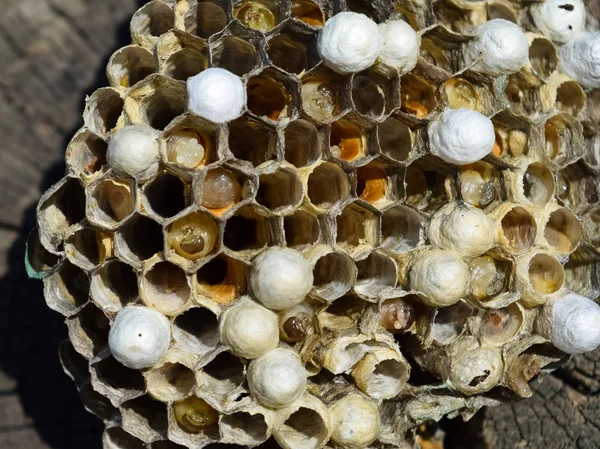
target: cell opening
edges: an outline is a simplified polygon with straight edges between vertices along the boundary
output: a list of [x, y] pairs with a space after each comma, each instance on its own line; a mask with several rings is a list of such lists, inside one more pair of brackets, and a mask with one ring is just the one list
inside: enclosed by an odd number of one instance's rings
[[258, 116], [266, 117], [272, 120], [279, 120], [288, 116], [290, 112], [289, 107], [291, 100], [291, 96], [288, 92], [288, 88], [281, 81], [264, 74], [257, 77], [251, 78], [248, 82], [246, 87], [247, 91], [247, 106], [250, 111]]
[[556, 292], [563, 286], [565, 278], [564, 268], [557, 259], [547, 254], [537, 254], [529, 261], [529, 280], [534, 290], [542, 294], [551, 294]]
[[517, 15], [512, 9], [507, 6], [497, 2], [488, 4], [487, 10], [488, 20], [498, 19], [502, 19], [507, 20], [514, 23], [517, 23]]
[[166, 436], [168, 424], [167, 409], [165, 405], [146, 395], [126, 402], [122, 406], [122, 414], [123, 426], [131, 433], [143, 439], [149, 438], [154, 439]]
[[164, 74], [174, 79], [185, 81], [189, 78], [194, 76], [205, 70], [208, 66], [208, 55], [190, 48], [184, 48], [170, 56], [165, 63], [164, 69]]
[[145, 273], [142, 283], [142, 299], [146, 305], [167, 315], [175, 313], [183, 309], [190, 299], [191, 291], [185, 272], [179, 267], [168, 262], [160, 262], [153, 266], [150, 270]]
[[301, 201], [303, 192], [301, 180], [295, 173], [285, 170], [279, 170], [273, 173], [260, 175], [259, 188], [256, 197], [256, 201], [260, 204], [275, 212], [277, 212], [298, 205]]
[[[62, 309], [75, 309], [86, 303], [88, 299], [90, 284], [88, 277], [84, 271], [67, 261], [64, 261], [56, 274], [56, 288], [54, 291], [55, 300], [60, 304], [56, 304]], [[50, 301], [53, 298], [46, 298]]]
[[134, 212], [135, 204], [135, 200], [131, 184], [127, 182], [114, 179], [108, 179], [103, 181], [97, 186], [92, 195], [95, 200], [97, 207], [94, 212], [98, 219], [113, 225], [123, 220]]
[[121, 87], [128, 88], [133, 86], [157, 71], [157, 65], [154, 56], [147, 50], [141, 47], [131, 45], [123, 48], [114, 53], [110, 61], [107, 69], [109, 78], [112, 82]]
[[394, 160], [402, 163], [408, 159], [412, 149], [412, 134], [410, 128], [395, 117], [390, 117], [385, 121], [378, 125], [378, 133], [380, 146], [382, 153]]
[[276, 439], [281, 442], [284, 442], [284, 446], [290, 449], [318, 449], [324, 445], [329, 435], [327, 424], [319, 413], [309, 408], [301, 407], [290, 415], [276, 431]]
[[513, 339], [517, 334], [521, 328], [524, 319], [523, 314], [515, 302], [506, 307], [500, 309], [488, 310], [483, 317], [480, 332], [481, 337], [492, 344], [503, 344]]
[[127, 390], [142, 393], [145, 389], [144, 379], [140, 371], [128, 368], [121, 364], [112, 356], [93, 365], [98, 380], [103, 386], [113, 390]]
[[462, 199], [473, 206], [480, 208], [484, 208], [493, 203], [497, 196], [497, 191], [493, 168], [490, 164], [479, 162], [474, 164], [468, 165], [461, 168], [459, 180], [460, 182], [460, 191]]
[[242, 208], [232, 217], [227, 222], [225, 226], [224, 239], [225, 246], [235, 251], [255, 250], [260, 249], [269, 244], [272, 238], [269, 222], [267, 218], [254, 212], [251, 208]]
[[558, 55], [555, 47], [551, 41], [543, 38], [534, 38], [529, 47], [529, 60], [531, 63], [533, 72], [541, 79], [546, 79], [558, 68]]
[[140, 108], [144, 122], [153, 128], [159, 130], [164, 130], [174, 118], [184, 113], [185, 109], [185, 98], [177, 92], [165, 87], [166, 88], [159, 88], [151, 95], [145, 98], [141, 101]]
[[365, 75], [357, 75], [353, 78], [352, 87], [352, 99], [357, 110], [362, 114], [372, 119], [377, 119], [381, 117], [386, 110], [386, 92], [371, 76]]
[[218, 322], [217, 318], [213, 312], [203, 307], [199, 307], [190, 309], [176, 318], [173, 323], [173, 337], [178, 346], [183, 350], [196, 354], [206, 353], [214, 349], [219, 342]]
[[202, 38], [208, 39], [209, 37], [225, 28], [228, 22], [227, 12], [227, 2], [224, 0], [211, 1], [199, 0], [196, 11], [190, 10], [193, 14], [186, 14], [185, 21], [186, 29], [190, 32]]
[[208, 388], [217, 393], [226, 394], [232, 391], [242, 384], [245, 380], [244, 367], [239, 358], [227, 352], [222, 352], [219, 355], [203, 368], [204, 377]]
[[167, 362], [159, 367], [150, 370], [146, 372], [145, 376], [149, 394], [159, 400], [167, 402], [176, 401], [187, 397], [192, 391], [196, 385], [194, 372], [189, 368], [179, 363], [173, 363]]
[[238, 2], [234, 7], [233, 14], [241, 23], [250, 28], [263, 33], [266, 33], [276, 26], [278, 22], [278, 13], [275, 3], [268, 1], [251, 0], [253, 1], [248, 1]]
[[358, 197], [372, 204], [374, 204], [382, 200], [386, 199], [387, 193], [387, 172], [382, 168], [375, 165], [368, 165], [357, 169], [357, 193]]
[[512, 270], [511, 263], [507, 261], [495, 259], [488, 255], [473, 258], [469, 263], [469, 267], [471, 279], [471, 292], [478, 300], [483, 301], [496, 296], [503, 292], [508, 290], [509, 282], [509, 277]]
[[443, 70], [449, 73], [453, 71], [448, 58], [445, 51], [430, 38], [424, 37], [421, 41], [420, 52], [420, 56], [426, 61], [430, 64]]
[[252, 121], [242, 119], [229, 123], [229, 147], [231, 151], [236, 158], [249, 161], [256, 167], [264, 162], [275, 158], [274, 141], [270, 136], [269, 131]]
[[104, 435], [104, 439], [106, 446], [112, 449], [146, 449], [146, 445], [141, 441], [135, 437], [129, 434], [119, 427], [113, 427], [106, 430]]
[[243, 76], [252, 70], [257, 63], [258, 57], [257, 50], [252, 44], [237, 36], [226, 36], [216, 42], [213, 48], [212, 55], [213, 65], [227, 70], [239, 76]]
[[204, 436], [214, 440], [218, 438], [218, 425], [219, 413], [203, 399], [195, 396], [193, 396], [173, 404], [173, 414], [177, 424], [184, 431], [191, 434], [196, 434], [200, 433]]
[[[334, 300], [325, 311], [318, 314], [316, 319], [319, 321], [321, 328], [326, 328], [339, 330], [345, 328], [354, 328], [367, 307], [370, 304], [357, 296], [349, 294]], [[362, 345], [354, 343], [350, 343], [342, 350], [347, 353], [348, 357], [355, 360], [348, 368], [349, 369], [363, 356], [364, 352]]]
[[64, 235], [69, 227], [83, 220], [85, 216], [85, 194], [77, 179], [70, 178], [42, 204], [40, 208], [40, 214], [39, 221], [46, 223], [46, 229], [57, 235], [57, 239]]
[[358, 276], [354, 288], [357, 293], [364, 296], [375, 298], [386, 292], [396, 287], [397, 281], [397, 271], [394, 262], [389, 258], [377, 253], [371, 253], [367, 258], [357, 262]]
[[267, 439], [269, 429], [264, 416], [259, 413], [253, 415], [246, 412], [238, 412], [230, 415], [224, 415], [221, 421], [221, 429], [235, 437], [237, 442], [253, 446], [258, 442], [263, 441]]
[[551, 213], [544, 229], [544, 236], [548, 243], [558, 251], [562, 253], [570, 253], [577, 247], [582, 237], [582, 225], [574, 214], [566, 208], [560, 208]]
[[418, 246], [421, 239], [421, 231], [422, 227], [420, 214], [407, 206], [397, 206], [392, 209], [385, 211], [382, 218], [382, 247], [398, 253], [405, 253], [410, 251]]
[[445, 82], [444, 85], [445, 92], [448, 99], [449, 105], [452, 109], [469, 108], [467, 109], [478, 110], [479, 102], [479, 95], [477, 89], [467, 80], [459, 78], [452, 78]]
[[127, 255], [135, 264], [146, 260], [163, 250], [163, 236], [161, 226], [149, 218], [139, 216], [128, 222], [120, 232], [120, 240]]
[[168, 174], [163, 174], [145, 188], [145, 197], [152, 211], [162, 217], [168, 218], [173, 216], [185, 209], [186, 205], [186, 187], [183, 181], [174, 175]]
[[325, 209], [329, 209], [344, 201], [350, 195], [350, 188], [346, 174], [338, 165], [331, 163], [323, 163], [314, 169], [314, 170], [309, 176], [308, 180], [307, 193], [311, 203], [320, 208]]
[[274, 65], [289, 73], [299, 74], [313, 67], [319, 61], [316, 49], [316, 43], [314, 37], [309, 35], [302, 35], [298, 33], [290, 34], [284, 32], [274, 37], [269, 41], [267, 50], [269, 57]]
[[92, 298], [97, 305], [103, 309], [112, 312], [116, 312], [125, 306], [136, 301], [138, 297], [138, 293], [137, 276], [133, 269], [128, 265], [117, 260], [111, 260], [98, 269], [92, 276], [91, 287], [91, 294]]
[[376, 219], [372, 212], [354, 204], [349, 204], [336, 219], [337, 228], [336, 243], [343, 248], [348, 249], [352, 249], [359, 246], [365, 245], [374, 245], [376, 241]]
[[349, 162], [358, 159], [366, 153], [366, 137], [359, 126], [353, 122], [348, 120], [339, 120], [331, 124], [330, 145], [333, 156]]
[[581, 86], [575, 81], [564, 81], [558, 88], [556, 92], [556, 108], [573, 116], [573, 117], [577, 117], [581, 111], [585, 108], [586, 102], [586, 96]]
[[319, 27], [324, 25], [325, 21], [324, 13], [317, 4], [309, 0], [293, 0], [292, 3], [291, 16], [311, 26]]
[[331, 76], [327, 77], [317, 76], [310, 76], [302, 78], [301, 95], [303, 111], [312, 118], [319, 122], [326, 122], [339, 113], [341, 109], [340, 103], [340, 89], [339, 82]]
[[320, 233], [318, 221], [315, 217], [308, 213], [301, 211], [297, 211], [292, 215], [284, 217], [284, 229], [287, 246], [294, 249], [299, 250], [306, 249], [317, 242], [319, 239]]
[[239, 181], [233, 172], [223, 168], [217, 168], [206, 173], [202, 188], [202, 205], [208, 209], [214, 214], [219, 216], [242, 199], [242, 187]]
[[517, 251], [523, 251], [533, 246], [537, 230], [537, 226], [534, 217], [526, 209], [517, 206], [511, 209], [501, 220], [501, 229], [504, 236], [507, 240], [510, 247]]
[[87, 355], [91, 357], [99, 353], [100, 350], [105, 349], [108, 345], [108, 339], [110, 327], [110, 323], [107, 317], [102, 311], [92, 304], [88, 304], [75, 316], [68, 319], [68, 326], [71, 334], [73, 329], [77, 335], [78, 344], [82, 344], [81, 333], [85, 334], [86, 341], [82, 343], [89, 347], [89, 352]]
[[198, 270], [196, 277], [199, 293], [208, 297], [219, 303], [224, 304], [230, 303], [241, 296], [246, 290], [247, 286], [247, 282], [244, 264], [239, 261], [223, 255], [219, 255]]
[[131, 22], [131, 27], [136, 34], [155, 37], [159, 37], [174, 27], [175, 23], [174, 11], [167, 5], [161, 1], [154, 1], [147, 4], [137, 11], [134, 15]]
[[107, 256], [107, 247], [105, 243], [107, 235], [96, 229], [92, 228], [84, 228], [77, 231], [67, 239], [65, 247], [67, 253], [73, 262], [82, 268], [87, 270], [91, 270], [104, 261]]
[[321, 156], [321, 140], [318, 129], [313, 124], [306, 120], [300, 119], [289, 124], [284, 131], [285, 143], [285, 157], [286, 161], [297, 167], [303, 167], [316, 161]]
[[597, 175], [592, 171], [582, 162], [580, 161], [566, 167], [558, 173], [556, 194], [562, 203], [579, 215], [583, 214], [588, 210], [590, 206], [595, 205], [599, 200]]
[[351, 258], [344, 254], [332, 252], [322, 257], [317, 261], [313, 270], [314, 283], [313, 284], [316, 294], [328, 301], [332, 301], [341, 297], [347, 293], [352, 287], [356, 279], [357, 268]]
[[409, 73], [401, 77], [401, 109], [408, 114], [414, 115], [418, 118], [423, 118], [429, 115], [436, 106], [435, 91], [433, 87], [428, 82], [414, 74]]
[[435, 316], [431, 332], [432, 337], [438, 344], [447, 345], [451, 343], [462, 334], [468, 318], [472, 312], [470, 308], [463, 303], [460, 302], [448, 307], [438, 309]]
[[171, 134], [167, 141], [167, 160], [170, 162], [186, 168], [193, 169], [208, 164], [216, 159], [216, 137], [208, 131], [198, 131], [191, 128], [184, 127]]
[[523, 186], [523, 192], [528, 201], [537, 206], [543, 206], [551, 199], [554, 193], [554, 180], [552, 172], [543, 163], [533, 163], [528, 166], [522, 178]]
[[78, 173], [86, 176], [91, 176], [101, 171], [106, 164], [106, 155], [108, 143], [98, 135], [88, 130], [76, 135], [69, 145], [66, 155], [67, 165]]
[[27, 265], [33, 270], [33, 274], [28, 272], [29, 276], [33, 276], [42, 277], [53, 269], [59, 261], [59, 257], [47, 251], [42, 245], [40, 241], [38, 228], [36, 227], [31, 232], [28, 238], [26, 247], [27, 251]]
[[188, 260], [195, 261], [207, 256], [213, 252], [218, 245], [219, 231], [218, 226], [213, 218], [203, 213], [197, 212], [193, 212], [176, 220], [167, 227], [167, 242], [170, 248], [177, 254], [183, 258]]

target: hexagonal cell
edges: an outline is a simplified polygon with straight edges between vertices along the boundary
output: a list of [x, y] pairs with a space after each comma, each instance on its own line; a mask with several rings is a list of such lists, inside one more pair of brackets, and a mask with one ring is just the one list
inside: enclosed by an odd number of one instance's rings
[[481, 323], [479, 330], [479, 336], [487, 342], [496, 345], [502, 345], [516, 337], [523, 325], [524, 319], [523, 312], [517, 303], [514, 303], [502, 308], [489, 310], [482, 316]]
[[284, 13], [282, 5], [273, 0], [239, 0], [234, 2], [233, 17], [237, 19], [244, 25], [251, 29], [266, 33], [275, 27], [284, 17]]
[[556, 292], [563, 286], [565, 278], [564, 269], [558, 260], [551, 254], [540, 253], [533, 256], [529, 262], [528, 271], [529, 281], [534, 290], [539, 293], [545, 295], [551, 294]]
[[318, 122], [327, 123], [342, 111], [346, 107], [342, 103], [342, 97], [345, 80], [344, 78], [323, 66], [319, 67], [302, 77], [301, 94], [303, 112]]
[[125, 224], [121, 226], [115, 235], [115, 253], [119, 257], [135, 266], [139, 266], [144, 261], [149, 259], [156, 254], [163, 250], [163, 238], [161, 226], [151, 219], [138, 215], [128, 220]]
[[229, 304], [245, 293], [247, 286], [246, 272], [244, 264], [240, 261], [224, 254], [220, 254], [199, 269], [195, 277], [195, 288], [197, 293], [213, 300], [220, 304]]
[[207, 443], [219, 440], [218, 427], [219, 413], [202, 398], [196, 396], [192, 396], [177, 402], [176, 402], [169, 407], [169, 439], [176, 442], [185, 444], [186, 447], [204, 447]]
[[202, 212], [192, 212], [178, 219], [166, 226], [168, 253], [171, 256], [178, 256], [188, 261], [196, 261], [209, 255], [218, 249], [220, 236], [218, 226], [214, 219], [210, 216]]
[[131, 21], [131, 32], [134, 43], [144, 46], [151, 47], [161, 35], [172, 29], [175, 25], [175, 15], [173, 9], [162, 1], [154, 0], [143, 6], [135, 13]]
[[145, 209], [149, 212], [163, 218], [169, 218], [177, 214], [187, 207], [189, 201], [188, 194], [189, 188], [183, 180], [172, 174], [168, 173], [164, 173], [144, 186], [142, 199]]
[[398, 117], [392, 116], [378, 125], [378, 138], [381, 151], [384, 155], [397, 162], [403, 162], [408, 159], [413, 149], [413, 132], [410, 127], [405, 124]]
[[167, 129], [164, 135], [166, 140], [167, 158], [167, 162], [174, 164], [177, 167], [188, 169], [193, 169], [201, 167], [219, 159], [218, 150], [218, 135], [217, 126], [199, 117], [188, 115], [177, 121]]
[[488, 20], [498, 19], [502, 19], [507, 20], [514, 23], [518, 23], [517, 14], [510, 3], [502, 1], [493, 1], [488, 3], [487, 10]]
[[425, 33], [421, 40], [420, 55], [426, 62], [436, 67], [449, 73], [453, 72], [451, 65], [449, 56], [447, 53], [447, 49], [440, 45], [439, 38], [431, 33]]
[[90, 379], [90, 374], [88, 368], [88, 360], [76, 351], [70, 340], [65, 340], [59, 344], [59, 349], [58, 354], [65, 373], [69, 377], [73, 380], [79, 390], [85, 383], [88, 383]]
[[385, 75], [373, 69], [369, 69], [355, 75], [352, 79], [352, 99], [354, 106], [359, 113], [368, 118], [374, 120], [378, 120], [395, 109], [400, 105], [399, 84], [399, 80], [398, 76], [393, 74]]
[[435, 95], [435, 89], [431, 84], [421, 77], [414, 74], [410, 73], [401, 77], [401, 107], [402, 111], [415, 116], [420, 119], [428, 116], [434, 109], [437, 103]]
[[240, 386], [241, 386], [245, 379], [244, 370], [244, 366], [239, 358], [228, 352], [221, 352], [211, 361], [203, 367], [199, 375], [204, 382], [206, 388], [218, 395], [229, 395]]
[[398, 205], [383, 212], [382, 221], [382, 246], [391, 251], [398, 253], [405, 253], [414, 249], [422, 242], [424, 225], [422, 223], [422, 219], [420, 214], [414, 210], [404, 205]]
[[472, 313], [472, 308], [461, 302], [448, 307], [437, 309], [431, 329], [431, 335], [434, 341], [441, 345], [448, 345], [458, 338], [463, 332], [465, 328], [467, 320]]
[[44, 279], [44, 296], [49, 308], [67, 316], [74, 314], [88, 301], [90, 283], [86, 273], [65, 259], [60, 265], [56, 271]]
[[188, 309], [185, 313], [178, 316], [173, 323], [173, 337], [176, 343], [182, 350], [196, 354], [205, 354], [213, 350], [218, 345], [219, 341], [218, 320], [213, 312], [202, 307]]
[[104, 421], [109, 421], [114, 422], [119, 414], [119, 411], [110, 402], [107, 398], [94, 391], [90, 383], [86, 383], [79, 391], [79, 394], [85, 409], [99, 418]]
[[457, 188], [454, 175], [454, 168], [446, 165], [440, 165], [436, 168], [432, 168], [432, 164], [427, 163], [427, 158], [423, 158], [413, 163], [406, 169], [404, 180], [404, 185], [406, 197], [406, 203], [419, 209], [423, 209], [428, 211], [433, 210], [450, 199], [455, 197], [457, 193]]
[[136, 301], [138, 297], [138, 293], [137, 276], [134, 270], [128, 265], [120, 261], [114, 259], [105, 263], [92, 273], [90, 290], [92, 299], [98, 306], [104, 310], [111, 312], [117, 312], [123, 307]]
[[517, 115], [529, 116], [537, 114], [539, 107], [538, 89], [533, 89], [531, 85], [518, 74], [509, 75], [509, 81], [505, 91], [508, 100], [510, 105], [510, 110]]
[[357, 182], [356, 193], [358, 197], [372, 204], [378, 204], [392, 196], [389, 190], [387, 173], [383, 164], [373, 162], [365, 166], [359, 167], [356, 172]]
[[300, 178], [296, 172], [288, 168], [282, 168], [270, 173], [264, 173], [260, 175], [259, 186], [256, 196], [256, 201], [260, 204], [266, 207], [275, 213], [287, 212], [291, 209], [298, 207], [302, 200], [303, 196], [303, 187]]
[[112, 404], [118, 406], [123, 402], [143, 395], [145, 388], [144, 379], [140, 371], [127, 368], [111, 356], [107, 358], [97, 361], [91, 364], [91, 381], [92, 385], [97, 392], [109, 398]]
[[468, 80], [460, 78], [451, 78], [445, 82], [442, 86], [443, 91], [448, 100], [448, 107], [455, 109], [466, 108], [474, 110], [479, 110], [479, 94], [476, 88]]
[[356, 281], [357, 269], [355, 264], [350, 257], [343, 253], [339, 252], [331, 252], [319, 258], [314, 265], [313, 272], [314, 281], [313, 288], [314, 293], [319, 297], [329, 301], [333, 301], [345, 295], [352, 287]]
[[582, 225], [576, 216], [568, 208], [555, 208], [549, 215], [544, 227], [544, 236], [547, 242], [557, 251], [561, 253], [569, 253], [576, 249], [582, 237]]
[[229, 149], [236, 158], [248, 161], [257, 166], [268, 160], [275, 159], [276, 134], [274, 130], [250, 118], [244, 117], [229, 123]]
[[259, 54], [263, 46], [264, 39], [260, 33], [255, 33], [250, 30], [246, 29], [237, 22], [233, 22], [222, 35], [216, 41], [211, 44], [211, 56], [213, 65], [227, 70], [239, 76], [243, 76], [250, 72], [259, 65], [260, 61]]
[[75, 135], [69, 144], [66, 151], [66, 163], [69, 170], [78, 176], [82, 176], [85, 178], [89, 178], [101, 172], [106, 163], [106, 153], [108, 144], [101, 136], [87, 129], [80, 129]]
[[347, 117], [336, 121], [331, 124], [330, 139], [330, 151], [333, 156], [347, 162], [351, 162], [361, 158], [369, 153], [371, 149], [369, 136], [373, 128], [369, 129], [362, 123], [360, 123], [351, 117]]
[[155, 59], [151, 52], [141, 47], [134, 45], [130, 45], [117, 50], [110, 58], [107, 68], [107, 77], [111, 86], [116, 87], [128, 88], [135, 85], [157, 71], [157, 64]]
[[531, 68], [534, 74], [543, 80], [548, 79], [552, 73], [556, 71], [559, 62], [558, 55], [556, 48], [550, 40], [541, 36], [537, 36], [529, 43], [529, 60], [531, 64]]
[[312, 164], [321, 156], [322, 146], [322, 138], [319, 129], [308, 120], [300, 119], [290, 123], [284, 130], [285, 148], [285, 160], [293, 165], [297, 167], [303, 167]]
[[[500, 197], [501, 189], [499, 183], [499, 175], [491, 164], [484, 162], [475, 162], [477, 163], [461, 166], [459, 177], [459, 191], [462, 199], [466, 202], [478, 208], [485, 208], [491, 204]], [[536, 192], [529, 189], [528, 191], [530, 195]]]
[[[326, 310], [317, 315], [317, 320], [321, 329], [332, 329], [339, 330], [349, 328], [355, 328], [358, 321], [370, 303], [359, 297], [353, 294], [348, 294], [333, 301]], [[357, 354], [352, 354], [357, 357], [356, 362], [363, 356], [359, 346]], [[353, 348], [347, 348], [348, 351]]]
[[544, 125], [545, 143], [545, 153], [549, 160], [557, 164], [568, 164], [583, 155], [585, 150], [583, 135], [583, 131], [581, 125], [577, 120], [570, 116], [565, 114], [560, 114], [552, 117], [547, 120]]
[[84, 192], [78, 180], [73, 178], [65, 178], [48, 190], [40, 200], [37, 210], [38, 229], [43, 230], [40, 234], [40, 241], [48, 251], [59, 251], [71, 225], [81, 222], [85, 216], [85, 208], [86, 200]]
[[501, 234], [506, 240], [507, 247], [516, 252], [521, 252], [530, 248], [533, 246], [537, 233], [537, 225], [534, 216], [526, 209], [520, 206], [514, 205], [501, 217], [500, 223], [501, 227]]
[[105, 429], [103, 436], [103, 444], [105, 448], [114, 449], [147, 449], [147, 446], [140, 440], [129, 434], [119, 427], [113, 427]]
[[122, 421], [122, 426], [126, 431], [147, 443], [166, 438], [168, 423], [166, 405], [152, 399], [147, 395], [123, 403], [121, 407]]
[[284, 74], [272, 69], [268, 69], [260, 74], [249, 79], [246, 86], [247, 94], [247, 106], [250, 112], [260, 117], [274, 121], [278, 121], [292, 117], [295, 113], [294, 97], [296, 88], [295, 84], [288, 79]]
[[354, 253], [377, 244], [378, 221], [376, 214], [357, 203], [352, 203], [345, 207], [341, 213], [336, 219], [337, 226], [336, 239], [336, 244], [345, 250]]
[[506, 158], [517, 157], [529, 154], [529, 147], [530, 131], [527, 124], [520, 120], [515, 120], [515, 116], [506, 112], [502, 112], [491, 118], [494, 124], [495, 134], [495, 143], [492, 152], [495, 156]]
[[350, 194], [350, 187], [346, 174], [341, 167], [334, 163], [326, 162], [316, 166], [307, 179], [307, 194], [311, 203], [318, 208], [323, 209], [329, 209], [337, 205], [347, 199]]
[[157, 263], [150, 267], [145, 269], [140, 284], [140, 296], [145, 305], [158, 311], [166, 315], [175, 315], [185, 309], [191, 298], [191, 289], [185, 272], [179, 267], [169, 262], [163, 261]]
[[355, 12], [363, 14], [377, 22], [381, 22], [389, 19], [393, 11], [393, 8], [390, 2], [374, 5], [372, 1], [364, 0], [347, 0], [346, 3], [349, 10]]
[[35, 279], [41, 279], [50, 274], [58, 262], [59, 261], [59, 257], [47, 251], [41, 244], [38, 228], [36, 226], [29, 234], [26, 245], [26, 256], [25, 263], [28, 276]]
[[279, 33], [270, 38], [267, 48], [267, 52], [272, 63], [286, 72], [300, 74], [305, 71], [309, 70], [317, 64], [320, 60], [316, 46], [316, 34], [311, 30], [296, 24], [291, 24], [282, 29]]
[[560, 83], [556, 88], [556, 99], [555, 106], [559, 111], [567, 113], [576, 118], [585, 107], [586, 103], [586, 95], [582, 87], [575, 80], [567, 79]]
[[497, 255], [492, 253], [473, 258], [469, 262], [469, 268], [471, 275], [471, 292], [476, 299], [483, 302], [486, 302], [509, 290], [510, 282], [510, 278], [514, 270], [514, 265], [512, 261], [508, 259], [502, 258]]
[[125, 106], [126, 112], [130, 120], [134, 123], [142, 123], [148, 125], [157, 130], [163, 130], [177, 117], [183, 114], [186, 108], [186, 91], [185, 84], [181, 81], [176, 81], [163, 75], [153, 75], [128, 92], [125, 102]]
[[76, 351], [87, 359], [91, 359], [108, 346], [108, 338], [110, 326], [110, 322], [103, 312], [93, 304], [91, 302], [75, 315], [68, 318], [66, 322], [69, 333], [69, 337]]
[[271, 243], [272, 239], [270, 224], [268, 218], [252, 206], [246, 206], [239, 209], [227, 222], [225, 226], [224, 239], [224, 245], [234, 251], [242, 252], [247, 251], [254, 252], [261, 249]]
[[291, 15], [294, 18], [314, 27], [320, 27], [324, 25], [326, 18], [325, 13], [317, 3], [309, 0], [292, 0]]
[[208, 171], [203, 180], [201, 190], [202, 206], [207, 208], [215, 215], [220, 216], [233, 207], [247, 195], [247, 179], [241, 173], [230, 170], [223, 167], [219, 167]]
[[[576, 293], [589, 298], [596, 298], [600, 292], [600, 286], [598, 281], [600, 270], [600, 264], [594, 255], [582, 248], [580, 248], [570, 255], [569, 260], [564, 266], [565, 272], [565, 284], [568, 289]], [[597, 251], [600, 246], [600, 241], [595, 237], [595, 241], [591, 242], [595, 247]], [[600, 217], [596, 216], [596, 223], [600, 222]]]
[[524, 196], [528, 201], [537, 206], [543, 206], [553, 197], [554, 191], [554, 175], [543, 163], [535, 162], [528, 165], [522, 177], [522, 192]]
[[450, 0], [443, 0], [438, 2], [434, 6], [434, 12], [439, 21], [452, 30], [458, 33], [468, 33], [485, 22], [487, 18], [487, 1], [473, 2], [467, 5]]
[[130, 180], [123, 180], [112, 177], [107, 177], [87, 186], [87, 210], [86, 214], [89, 221], [97, 225], [107, 229], [114, 229], [124, 220], [134, 212], [136, 205], [136, 194], [134, 181]]
[[91, 270], [104, 261], [106, 257], [110, 257], [112, 250], [112, 236], [107, 233], [91, 227], [85, 227], [78, 230], [69, 236], [65, 242], [65, 252], [70, 261], [84, 270]]
[[219, 32], [226, 27], [228, 20], [228, 2], [225, 0], [198, 0], [191, 4], [184, 17], [185, 30], [190, 33], [206, 39]]
[[392, 259], [380, 253], [373, 252], [366, 258], [357, 262], [358, 274], [354, 288], [357, 294], [370, 298], [376, 298], [394, 289], [397, 284], [397, 272], [396, 265]]
[[288, 247], [298, 250], [306, 249], [319, 241], [320, 234], [319, 223], [313, 215], [303, 211], [296, 211], [294, 214], [284, 217], [284, 228], [286, 243]]
[[205, 40], [179, 31], [172, 31], [162, 36], [157, 45], [156, 50], [159, 60], [160, 72], [165, 75], [177, 80], [185, 81], [189, 78], [198, 74], [207, 68], [209, 64], [209, 52], [208, 45]]
[[244, 444], [253, 447], [267, 439], [270, 434], [270, 424], [264, 414], [246, 411], [241, 411], [228, 415], [224, 415], [220, 422], [220, 431], [223, 436], [224, 441], [234, 442]]
[[153, 397], [163, 402], [167, 403], [184, 399], [191, 394], [196, 385], [195, 376], [193, 370], [182, 364], [176, 361], [167, 361], [158, 367], [154, 367], [144, 373], [148, 392]]
[[592, 171], [581, 161], [577, 161], [558, 172], [557, 177], [556, 195], [563, 204], [579, 215], [584, 213], [592, 207], [596, 205], [600, 199], [599, 188], [599, 183], [596, 174]]

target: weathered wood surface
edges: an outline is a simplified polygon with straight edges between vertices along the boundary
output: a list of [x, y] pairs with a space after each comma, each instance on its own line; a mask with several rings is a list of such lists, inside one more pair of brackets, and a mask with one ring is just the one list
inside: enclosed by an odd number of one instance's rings
[[[3, 0], [0, 21], [0, 250], [0, 363], [0, 448], [100, 449], [101, 423], [84, 411], [72, 383], [61, 371], [57, 355], [58, 343], [67, 336], [60, 316], [46, 308], [42, 296], [41, 283], [27, 280], [22, 261], [25, 238], [34, 221], [34, 206], [42, 191], [59, 179], [64, 171], [63, 152], [71, 136], [80, 126], [84, 97], [99, 86], [105, 85], [104, 67], [110, 54], [128, 41], [128, 18], [144, 0]], [[535, 398], [500, 408], [487, 410], [465, 425], [456, 421], [446, 424], [449, 433], [447, 448], [504, 449], [588, 449], [600, 447], [600, 352], [575, 358], [566, 368], [535, 382]]]

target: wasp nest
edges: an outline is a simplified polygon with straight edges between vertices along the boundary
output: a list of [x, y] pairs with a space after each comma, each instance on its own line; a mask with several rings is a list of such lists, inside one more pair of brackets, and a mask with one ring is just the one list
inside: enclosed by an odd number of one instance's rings
[[141, 8], [131, 20], [132, 43], [113, 54], [107, 69], [109, 85], [88, 97], [83, 126], [66, 149], [67, 175], [41, 197], [37, 211], [38, 227], [29, 240], [27, 266], [32, 277], [42, 278], [47, 305], [65, 316], [71, 340], [60, 347], [63, 365], [76, 382], [87, 408], [106, 422], [105, 449], [160, 448], [281, 447], [287, 449], [413, 447], [419, 425], [449, 416], [471, 417], [480, 407], [531, 395], [528, 381], [569, 354], [593, 350], [600, 342], [600, 308], [593, 301], [600, 293], [600, 220], [598, 174], [600, 167], [600, 37], [580, 0], [520, 4], [514, 1], [268, 0], [153, 0]]

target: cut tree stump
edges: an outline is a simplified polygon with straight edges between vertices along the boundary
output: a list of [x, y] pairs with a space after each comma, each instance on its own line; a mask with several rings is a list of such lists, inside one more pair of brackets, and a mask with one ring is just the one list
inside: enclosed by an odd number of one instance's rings
[[[42, 192], [64, 174], [64, 151], [70, 138], [80, 126], [85, 95], [106, 84], [104, 68], [112, 52], [129, 42], [128, 21], [135, 10], [145, 2], [133, 0], [3, 0], [0, 22], [0, 133], [2, 140], [0, 155], [0, 246], [3, 256], [0, 260], [0, 447], [4, 449], [61, 449], [100, 448], [101, 422], [86, 413], [77, 396], [74, 384], [61, 371], [57, 353], [58, 343], [66, 337], [66, 330], [59, 315], [47, 309], [42, 294], [42, 283], [26, 279], [23, 263], [24, 241], [34, 222], [34, 207]], [[450, 422], [446, 448], [503, 449], [588, 449], [600, 447], [600, 351], [576, 357], [566, 366], [533, 382], [535, 393], [533, 398], [507, 406], [482, 411], [466, 424], [457, 420]]]

